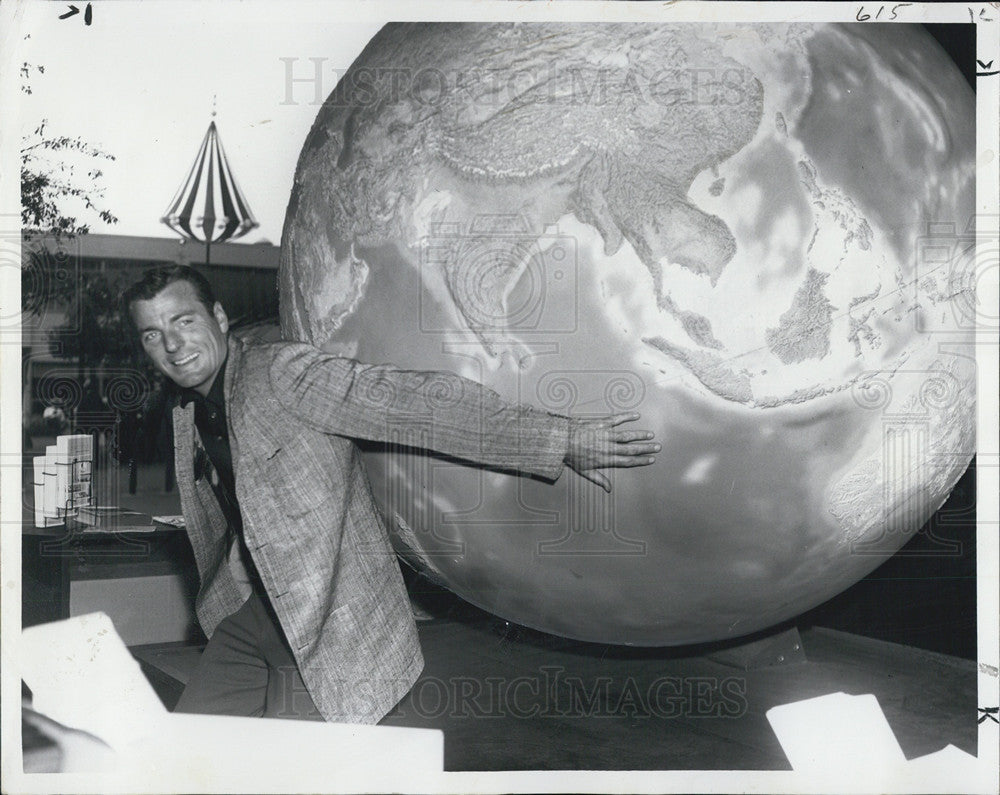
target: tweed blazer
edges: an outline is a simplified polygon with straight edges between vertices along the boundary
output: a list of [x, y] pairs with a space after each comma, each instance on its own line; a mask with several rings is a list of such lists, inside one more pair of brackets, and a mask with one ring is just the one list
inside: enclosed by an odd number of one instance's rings
[[[310, 696], [327, 721], [376, 723], [409, 691], [423, 667], [414, 620], [397, 561], [354, 440], [392, 441], [391, 430], [415, 421], [433, 429], [420, 445], [465, 461], [530, 473], [552, 481], [560, 475], [569, 440], [569, 418], [506, 403], [493, 391], [453, 374], [406, 371], [389, 366], [374, 366], [327, 354], [302, 342], [251, 343], [229, 335], [224, 390], [235, 481], [246, 544], [289, 643]], [[176, 477], [186, 523], [201, 581], [196, 606], [199, 622], [209, 637], [222, 619], [236, 611], [249, 595], [249, 586], [236, 577], [228, 560], [227, 522], [205, 473], [196, 478], [195, 457], [205, 462], [191, 404], [173, 409]]]

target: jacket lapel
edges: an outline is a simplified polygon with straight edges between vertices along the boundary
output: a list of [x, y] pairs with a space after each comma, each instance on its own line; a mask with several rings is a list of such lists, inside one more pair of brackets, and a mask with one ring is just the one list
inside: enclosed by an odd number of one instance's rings
[[244, 405], [246, 400], [252, 397], [243, 386], [243, 369], [245, 353], [248, 343], [230, 333], [228, 341], [228, 356], [224, 381], [224, 392], [226, 416], [235, 477], [238, 485], [240, 481], [240, 441], [238, 431], [253, 433], [253, 438], [243, 450], [252, 449], [254, 454], [268, 458], [276, 452], [279, 448], [269, 433], [262, 433], [257, 429], [246, 427], [247, 412]]
[[180, 483], [193, 483], [195, 479], [194, 472], [194, 462], [197, 444], [195, 437], [194, 414], [194, 407], [192, 402], [185, 406], [174, 406], [173, 411], [173, 418], [175, 458], [175, 469], [177, 478]]

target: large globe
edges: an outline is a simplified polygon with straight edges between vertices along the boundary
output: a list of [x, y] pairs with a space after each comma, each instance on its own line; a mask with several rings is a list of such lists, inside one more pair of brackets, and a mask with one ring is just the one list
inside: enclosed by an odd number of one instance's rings
[[576, 417], [636, 410], [664, 447], [653, 467], [613, 470], [610, 495], [568, 469], [555, 483], [423, 454], [414, 447], [433, 440], [433, 417], [391, 418], [386, 432], [398, 445], [367, 447], [365, 462], [400, 555], [466, 599], [508, 620], [577, 639], [641, 645], [681, 644], [742, 636], [789, 618], [831, 597], [869, 572], [917, 532], [948, 495], [974, 451], [973, 270], [974, 98], [954, 66], [921, 27], [897, 25], [474, 24], [388, 24], [367, 46], [322, 107], [301, 153], [286, 221], [280, 277], [282, 334], [361, 361], [457, 373], [485, 384], [509, 400]]

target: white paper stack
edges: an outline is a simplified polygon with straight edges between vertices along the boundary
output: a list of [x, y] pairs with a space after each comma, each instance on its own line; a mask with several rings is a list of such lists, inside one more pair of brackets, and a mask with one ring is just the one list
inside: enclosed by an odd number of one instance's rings
[[839, 692], [773, 708], [767, 711], [766, 715], [793, 769], [824, 774], [837, 773], [850, 766], [861, 769], [901, 765], [907, 760], [874, 695], [869, 694], [854, 696]]
[[979, 791], [973, 784], [982, 777], [983, 769], [977, 758], [952, 745], [947, 745], [939, 751], [907, 761], [875, 696], [870, 694], [851, 696], [844, 693], [835, 693], [773, 708], [767, 711], [766, 715], [794, 771], [807, 776], [806, 781], [822, 781], [824, 787], [841, 792], [966, 792]]
[[93, 437], [88, 434], [57, 436], [56, 451], [57, 491], [59, 502], [60, 515], [66, 517], [75, 517], [80, 507], [91, 504], [91, 487], [93, 452]]
[[63, 519], [59, 511], [59, 506], [65, 506], [65, 499], [60, 499], [57, 475], [57, 445], [48, 445], [44, 456], [42, 477], [43, 483], [43, 515], [47, 525], [63, 524]]
[[[46, 527], [63, 524], [62, 520], [46, 515], [45, 494], [45, 474], [47, 455], [33, 457], [33, 469], [34, 523], [36, 527]], [[55, 507], [54, 502], [51, 507], [54, 512]]]
[[62, 621], [36, 626], [23, 630], [21, 648], [23, 666], [22, 677], [32, 690], [32, 708], [65, 726], [86, 731], [99, 737], [113, 748], [130, 742], [166, 711], [106, 614], [93, 613]]

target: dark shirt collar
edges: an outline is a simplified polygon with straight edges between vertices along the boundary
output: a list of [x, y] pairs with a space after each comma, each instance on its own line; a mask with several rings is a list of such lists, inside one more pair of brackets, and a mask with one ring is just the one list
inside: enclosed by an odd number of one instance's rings
[[186, 407], [191, 401], [204, 401], [212, 404], [221, 409], [225, 410], [225, 393], [224, 386], [226, 365], [228, 361], [228, 350], [227, 356], [215, 377], [213, 383], [207, 396], [203, 396], [193, 388], [185, 388], [180, 391], [180, 403], [182, 407]]

